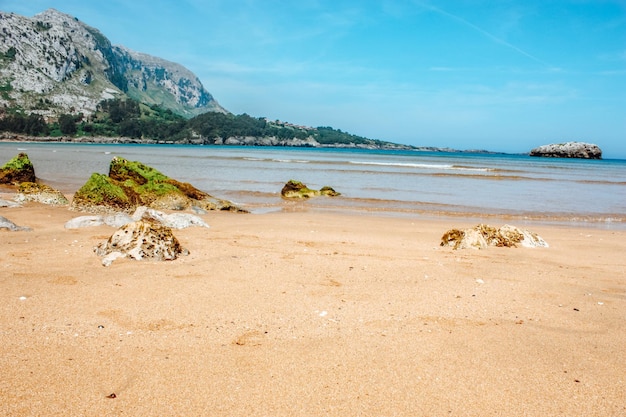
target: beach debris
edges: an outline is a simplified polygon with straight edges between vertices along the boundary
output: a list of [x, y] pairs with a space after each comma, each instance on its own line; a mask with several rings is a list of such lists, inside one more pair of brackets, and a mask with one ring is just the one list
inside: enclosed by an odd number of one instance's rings
[[228, 201], [216, 198], [196, 188], [190, 184], [178, 181], [168, 177], [157, 170], [137, 161], [129, 161], [120, 157], [114, 157], [110, 164], [108, 175], [93, 173], [86, 183], [75, 193], [71, 206], [73, 210], [90, 212], [96, 214], [118, 212], [132, 213], [137, 207], [144, 206], [164, 210], [183, 210], [193, 207], [205, 210], [216, 210], [242, 212], [247, 212]]
[[99, 256], [103, 257], [102, 262], [103, 266], [109, 266], [114, 260], [125, 257], [137, 260], [150, 259], [161, 261], [172, 260], [176, 259], [181, 255], [189, 255], [188, 251], [182, 247], [170, 228], [155, 221], [139, 220], [125, 225], [118, 229], [107, 241], [100, 244], [94, 248], [94, 252]]
[[0, 216], [0, 229], [7, 229], [11, 231], [31, 231], [32, 229], [28, 227], [20, 226], [17, 225], [8, 219], [2, 216]]
[[33, 164], [26, 153], [21, 152], [15, 157], [11, 159], [4, 165], [0, 167], [0, 184], [9, 184], [16, 185], [22, 182], [36, 182], [36, 178]]
[[306, 185], [299, 181], [293, 180], [289, 180], [283, 187], [281, 191], [281, 196], [285, 198], [292, 199], [304, 199], [323, 195], [332, 197], [341, 195], [340, 193], [335, 191], [332, 187], [328, 186], [324, 186], [319, 190], [314, 190], [307, 187]]
[[36, 202], [48, 205], [58, 206], [67, 205], [70, 203], [65, 196], [59, 191], [47, 185], [33, 182], [22, 182], [19, 186], [18, 191], [14, 199], [18, 202]]
[[441, 239], [440, 246], [449, 246], [456, 250], [469, 248], [476, 249], [484, 249], [490, 246], [501, 247], [548, 247], [548, 243], [535, 233], [509, 225], [505, 225], [497, 229], [494, 227], [484, 224], [479, 224], [473, 228], [461, 230], [459, 229], [451, 229], [444, 233]]

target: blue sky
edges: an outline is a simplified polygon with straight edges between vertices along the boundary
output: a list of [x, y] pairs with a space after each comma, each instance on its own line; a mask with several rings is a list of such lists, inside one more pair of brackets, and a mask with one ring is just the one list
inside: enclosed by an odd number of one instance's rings
[[71, 15], [101, 31], [111, 42], [182, 64], [194, 72], [222, 106], [236, 114], [246, 113], [311, 126], [330, 126], [359, 135], [405, 144], [524, 153], [541, 144], [575, 140], [598, 143], [607, 158], [626, 158], [626, 0], [541, 0], [515, 1], [469, 0], [451, 1], [435, 0], [359, 1], [325, 0], [276, 1], [198, 0], [102, 1], [80, 0], [0, 0], [0, 10], [31, 16], [50, 7]]

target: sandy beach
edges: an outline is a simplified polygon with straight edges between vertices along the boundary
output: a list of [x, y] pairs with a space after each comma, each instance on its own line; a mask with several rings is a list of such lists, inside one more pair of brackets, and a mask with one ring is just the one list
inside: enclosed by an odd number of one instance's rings
[[300, 210], [257, 215], [215, 212], [202, 216], [211, 228], [190, 228], [173, 232], [190, 254], [170, 262], [119, 260], [104, 268], [92, 249], [116, 230], [107, 226], [66, 230], [63, 223], [83, 213], [29, 202], [20, 208], [0, 208], [0, 215], [33, 231], [0, 231], [0, 416], [589, 416], [626, 416], [626, 232], [575, 227], [525, 226], [548, 241], [550, 248], [495, 248], [457, 251], [439, 246], [441, 236], [449, 228], [473, 227], [477, 223], [457, 218], [421, 219]]

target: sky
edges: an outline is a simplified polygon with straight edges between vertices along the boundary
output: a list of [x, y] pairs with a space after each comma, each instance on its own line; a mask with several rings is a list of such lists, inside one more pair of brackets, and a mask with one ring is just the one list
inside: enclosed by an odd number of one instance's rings
[[0, 10], [30, 17], [51, 7], [68, 14], [101, 31], [112, 43], [182, 64], [195, 73], [214, 98], [230, 112], [312, 126], [329, 126], [361, 136], [403, 144], [522, 153], [542, 144], [578, 141], [599, 144], [605, 158], [626, 158], [626, 0], [378, 0], [301, 0], [297, 1], [259, 0], [0, 0]]

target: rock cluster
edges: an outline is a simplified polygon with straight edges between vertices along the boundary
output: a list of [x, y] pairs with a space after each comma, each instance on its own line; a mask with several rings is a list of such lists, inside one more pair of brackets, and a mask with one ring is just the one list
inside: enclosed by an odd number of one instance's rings
[[245, 211], [228, 201], [215, 198], [189, 184], [172, 179], [153, 168], [136, 161], [131, 161], [118, 157], [114, 157], [111, 162], [108, 176], [103, 174], [93, 173], [87, 182], [74, 195], [71, 206], [73, 210], [95, 213], [125, 212], [131, 213], [141, 206], [164, 210], [182, 210], [193, 207], [205, 210]]
[[489, 225], [479, 224], [473, 228], [461, 230], [462, 229], [452, 229], [445, 232], [441, 239], [440, 246], [448, 246], [454, 249], [484, 249], [490, 246], [501, 247], [548, 247], [548, 243], [535, 233], [509, 225], [504, 225], [498, 229]]
[[581, 142], [567, 142], [565, 143], [543, 145], [533, 149], [530, 152], [529, 156], [546, 157], [572, 158], [593, 159], [602, 159], [602, 152], [598, 145]]
[[292, 199], [299, 199], [315, 197], [323, 195], [333, 197], [341, 194], [337, 192], [331, 187], [327, 186], [323, 187], [319, 190], [314, 190], [307, 187], [306, 185], [299, 181], [293, 180], [289, 180], [284, 186], [281, 191], [281, 196], [285, 198]]

